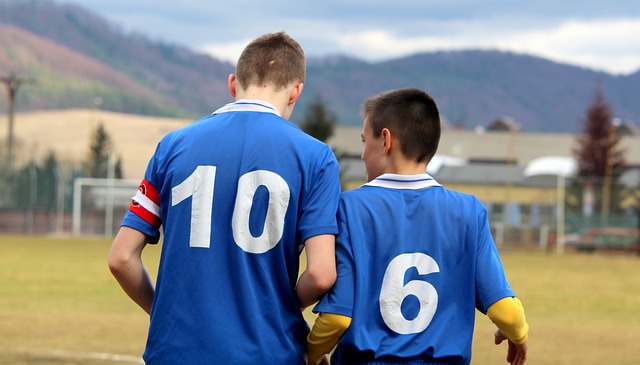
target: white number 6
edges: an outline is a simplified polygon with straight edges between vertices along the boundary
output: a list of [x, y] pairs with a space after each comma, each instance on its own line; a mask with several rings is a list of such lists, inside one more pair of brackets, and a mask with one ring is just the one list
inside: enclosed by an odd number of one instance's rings
[[[438, 295], [436, 289], [428, 282], [421, 280], [412, 280], [404, 284], [405, 272], [414, 266], [420, 275], [424, 275], [439, 272], [439, 268], [434, 259], [424, 253], [407, 253], [395, 257], [388, 266], [383, 279], [379, 301], [382, 318], [389, 328], [400, 334], [409, 334], [422, 332], [428, 327], [436, 311], [438, 303]], [[409, 294], [415, 296], [420, 302], [419, 312], [415, 318], [411, 319], [405, 318], [401, 310], [402, 303]]]

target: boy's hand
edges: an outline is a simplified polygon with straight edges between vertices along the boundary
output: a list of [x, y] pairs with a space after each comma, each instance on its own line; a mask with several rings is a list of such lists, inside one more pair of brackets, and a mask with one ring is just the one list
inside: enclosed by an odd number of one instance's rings
[[526, 361], [528, 348], [527, 341], [523, 343], [518, 345], [507, 339], [501, 331], [497, 330], [495, 333], [495, 344], [497, 345], [501, 344], [504, 340], [508, 340], [508, 345], [507, 362], [513, 365], [524, 365]]

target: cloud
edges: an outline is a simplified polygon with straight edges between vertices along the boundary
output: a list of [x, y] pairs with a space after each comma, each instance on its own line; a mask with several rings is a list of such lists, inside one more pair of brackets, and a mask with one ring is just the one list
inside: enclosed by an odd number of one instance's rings
[[[317, 38], [306, 41], [319, 46], [331, 44], [332, 49], [326, 48], [324, 52], [348, 54], [370, 61], [376, 61], [399, 57], [419, 52], [470, 49], [495, 49], [536, 55], [560, 62], [622, 74], [634, 72], [640, 68], [640, 23], [640, 19], [585, 21], [571, 20], [551, 26], [535, 28], [515, 28], [507, 29], [489, 25], [483, 22], [465, 22], [464, 26], [455, 22], [433, 26], [434, 31], [424, 30], [427, 35], [407, 36], [399, 36], [388, 29], [362, 29], [354, 31], [323, 31], [311, 36]], [[436, 34], [435, 29], [441, 29]]]
[[558, 61], [622, 74], [634, 72], [640, 68], [640, 19], [620, 19], [622, 20], [592, 21], [569, 21], [551, 29], [511, 34], [499, 42], [500, 46], [507, 49], [538, 55]]
[[468, 49], [496, 49], [536, 55], [557, 61], [615, 73], [630, 73], [640, 69], [640, 2], [636, 0], [574, 1], [541, 0], [536, 2], [460, 0], [405, 0], [399, 3], [377, 0], [328, 1], [321, 3], [306, 3], [277, 0], [267, 3], [251, 0], [221, 0], [214, 3], [207, 0], [185, 0], [178, 5], [144, 0], [134, 1], [114, 0], [107, 2], [100, 0], [83, 0], [82, 5], [88, 6], [121, 24], [125, 29], [147, 34], [150, 38], [171, 42], [209, 53], [215, 57], [234, 63], [245, 45], [253, 38], [267, 32], [285, 30], [301, 43], [309, 56], [319, 56], [339, 54], [349, 55], [371, 61], [377, 61], [400, 57], [419, 52]]
[[220, 60], [227, 61], [235, 65], [236, 62], [244, 48], [251, 40], [244, 40], [239, 42], [222, 43], [216, 44], [207, 44], [199, 48], [199, 52], [200, 51]]

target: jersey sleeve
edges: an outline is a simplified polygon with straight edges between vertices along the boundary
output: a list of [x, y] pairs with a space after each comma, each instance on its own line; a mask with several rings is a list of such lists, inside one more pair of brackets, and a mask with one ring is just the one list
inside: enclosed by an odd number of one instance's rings
[[311, 175], [312, 180], [307, 192], [303, 198], [299, 226], [299, 236], [302, 243], [309, 238], [317, 235], [326, 234], [338, 234], [338, 229], [336, 219], [336, 214], [341, 190], [339, 176], [339, 166], [334, 154], [329, 147], [325, 145], [324, 155], [318, 159], [318, 163], [315, 174]]
[[355, 262], [353, 252], [351, 248], [351, 241], [343, 201], [341, 201], [338, 213], [339, 234], [336, 240], [336, 260], [337, 278], [335, 284], [316, 306], [313, 311], [317, 313], [319, 312], [336, 314], [349, 317], [353, 317], [353, 310], [355, 294]]
[[160, 208], [160, 195], [155, 171], [156, 161], [158, 151], [157, 150], [149, 163], [145, 175], [130, 203], [129, 208], [125, 215], [121, 225], [135, 229], [141, 232], [147, 236], [150, 243], [154, 244], [158, 242], [160, 237], [160, 229], [162, 222]]
[[494, 241], [491, 235], [489, 225], [487, 210], [478, 201], [477, 205], [481, 206], [478, 218], [478, 242], [476, 258], [477, 262], [476, 273], [476, 308], [484, 314], [490, 305], [503, 298], [516, 296], [507, 280], [501, 260]]
[[307, 337], [307, 355], [309, 364], [317, 364], [321, 358], [332, 350], [349, 327], [352, 319], [349, 317], [326, 313], [320, 313], [315, 322], [311, 331]]
[[487, 315], [491, 320], [509, 340], [517, 344], [522, 344], [527, 340], [528, 336], [529, 326], [527, 322], [522, 304], [517, 297], [508, 297], [500, 300], [490, 306], [487, 311]]

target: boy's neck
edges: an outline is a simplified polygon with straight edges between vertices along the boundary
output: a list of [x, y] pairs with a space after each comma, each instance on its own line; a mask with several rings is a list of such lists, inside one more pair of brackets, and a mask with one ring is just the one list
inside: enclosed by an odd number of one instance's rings
[[391, 158], [384, 172], [387, 173], [401, 175], [413, 175], [422, 174], [426, 173], [427, 162], [416, 162], [413, 160], [406, 159], [403, 155], [402, 157]]
[[290, 92], [284, 88], [276, 90], [272, 87], [267, 86], [263, 87], [251, 86], [244, 90], [238, 90], [236, 96], [236, 100], [246, 99], [255, 100], [259, 100], [267, 102], [275, 106], [281, 116], [286, 116]]

